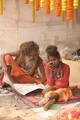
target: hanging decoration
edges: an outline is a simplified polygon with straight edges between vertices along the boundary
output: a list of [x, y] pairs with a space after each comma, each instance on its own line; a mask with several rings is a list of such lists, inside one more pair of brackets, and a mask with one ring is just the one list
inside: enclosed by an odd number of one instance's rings
[[[23, 0], [23, 3], [28, 5], [29, 4], [33, 5], [32, 6], [32, 14], [33, 22], [35, 22], [36, 16], [35, 18], [36, 14], [36, 10], [37, 12], [42, 9], [47, 13], [45, 14], [49, 16], [51, 12], [55, 12], [57, 18], [58, 17], [62, 17], [63, 22], [64, 20], [70, 22], [74, 20], [74, 16], [75, 17], [77, 21], [79, 18], [79, 24], [80, 22], [80, 17], [79, 13], [80, 9], [80, 0]], [[0, 0], [0, 15], [4, 14], [3, 13], [3, 0]]]
[[62, 7], [62, 20], [64, 21], [67, 8], [67, 0], [62, 0], [61, 9]]
[[33, 23], [35, 22], [35, 0], [33, 0], [32, 3], [32, 11]]
[[29, 0], [30, 3], [33, 3], [34, 0]]
[[[80, 9], [80, 0], [23, 0], [23, 3], [29, 5], [27, 4], [31, 4], [32, 6], [32, 14], [33, 22], [35, 22], [36, 16], [36, 10], [38, 14], [38, 11], [42, 9], [42, 13], [44, 10], [47, 16], [51, 15], [49, 14], [53, 12], [56, 14], [56, 17], [62, 17], [63, 22], [64, 20], [69, 22], [73, 21], [74, 22], [75, 20], [78, 21], [78, 19], [80, 24], [80, 11], [79, 13]], [[4, 14], [3, 13], [3, 0], [0, 0], [0, 15]]]
[[0, 0], [0, 15], [3, 15], [3, 0]]
[[45, 4], [46, 10], [46, 15], [49, 15], [50, 13], [50, 0], [45, 0]]
[[28, 4], [29, 2], [29, 0], [24, 0], [24, 4]]
[[35, 0], [35, 10], [38, 11], [39, 11], [40, 4], [40, 0]]
[[78, 9], [79, 4], [79, 0], [73, 0], [73, 5], [74, 9]]
[[[46, 15], [50, 15], [51, 12], [55, 12], [57, 17], [62, 17], [63, 22], [64, 20], [69, 22], [73, 20], [75, 15], [75, 12], [73, 11], [76, 11], [76, 18], [79, 17], [78, 13], [79, 15], [78, 9], [80, 9], [79, 7], [80, 5], [79, 4], [79, 0], [24, 0], [25, 5], [26, 4], [30, 4], [28, 3], [32, 4], [32, 12], [33, 22], [35, 22], [35, 17], [36, 11], [38, 11], [42, 9], [46, 12]], [[1, 1], [3, 0], [0, 0]]]
[[67, 7], [67, 0], [62, 0], [62, 11], [66, 11]]
[[55, 6], [55, 1], [54, 0], [50, 0], [50, 11], [53, 11]]
[[79, 0], [73, 0], [73, 3], [74, 13], [76, 21], [77, 23], [78, 17], [78, 10], [79, 4]]
[[61, 0], [56, 0], [56, 6], [55, 4], [56, 10], [56, 16], [60, 16], [61, 14]]
[[73, 0], [67, 0], [67, 16], [66, 16], [68, 21], [71, 21], [73, 16]]
[[40, 7], [43, 8], [45, 7], [45, 0], [40, 0]]

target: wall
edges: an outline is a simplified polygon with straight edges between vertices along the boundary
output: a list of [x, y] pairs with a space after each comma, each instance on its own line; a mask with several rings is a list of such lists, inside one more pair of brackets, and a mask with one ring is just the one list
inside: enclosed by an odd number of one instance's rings
[[79, 28], [80, 30], [80, 25], [72, 26], [71, 24], [69, 25], [68, 26], [66, 22], [62, 22], [61, 19], [62, 18], [56, 18], [54, 13], [51, 14], [50, 17], [46, 17], [44, 11], [40, 11], [38, 16], [36, 12], [36, 23], [32, 23], [32, 16], [31, 5], [25, 5], [23, 4], [23, 0], [4, 0], [4, 9], [3, 16], [0, 16], [0, 47], [1, 53], [11, 51], [16, 50], [23, 41], [27, 41], [32, 40], [36, 41], [40, 46], [41, 55], [44, 56], [44, 51], [47, 45], [49, 44], [53, 44], [58, 45], [59, 49], [61, 50], [67, 47], [71, 49], [73, 49], [77, 47], [80, 47], [80, 35]]

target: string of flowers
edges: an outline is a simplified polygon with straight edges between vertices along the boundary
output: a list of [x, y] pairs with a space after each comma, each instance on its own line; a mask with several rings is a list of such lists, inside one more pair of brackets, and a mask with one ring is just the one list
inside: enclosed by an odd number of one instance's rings
[[78, 10], [79, 4], [79, 0], [73, 0], [73, 4], [74, 12], [76, 20], [77, 23], [78, 17]]
[[28, 4], [29, 2], [29, 0], [24, 0], [24, 4]]
[[45, 7], [45, 0], [40, 0], [40, 7], [43, 8]]
[[67, 16], [66, 16], [68, 21], [72, 20], [73, 14], [73, 0], [67, 0]]
[[[36, 15], [35, 11], [38, 11], [42, 9], [45, 10], [46, 14], [47, 15], [48, 15], [53, 11], [55, 11], [57, 17], [58, 15], [58, 17], [62, 16], [62, 20], [72, 21], [73, 19], [73, 15], [74, 17], [75, 12], [73, 11], [78, 11], [76, 13], [78, 13], [79, 5], [79, 0], [24, 0], [25, 5], [26, 4], [30, 4], [28, 3], [32, 4], [32, 15], [33, 19], [35, 18], [35, 13]], [[36, 20], [34, 20], [32, 20], [34, 21]], [[3, 0], [0, 0], [1, 1]], [[76, 18], [79, 16], [75, 15], [78, 16]]]
[[55, 6], [55, 1], [54, 0], [50, 0], [50, 11], [53, 11]]
[[78, 9], [79, 4], [79, 0], [73, 0], [73, 5], [74, 9]]
[[38, 11], [39, 11], [40, 5], [40, 0], [35, 0], [35, 10]]
[[3, 0], [0, 0], [0, 15], [3, 15]]
[[56, 16], [60, 16], [61, 14], [61, 0], [56, 0], [56, 6], [55, 4], [56, 10]]
[[65, 16], [67, 8], [67, 0], [62, 0], [61, 8], [62, 12], [62, 20], [66, 19], [65, 18]]
[[45, 0], [45, 3], [46, 15], [49, 15], [50, 13], [50, 0]]

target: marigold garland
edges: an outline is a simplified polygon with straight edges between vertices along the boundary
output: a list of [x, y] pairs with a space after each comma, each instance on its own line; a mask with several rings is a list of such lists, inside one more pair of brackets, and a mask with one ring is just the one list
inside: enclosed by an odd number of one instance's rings
[[24, 0], [24, 4], [28, 4], [29, 2], [29, 0]]
[[50, 0], [50, 11], [53, 11], [55, 6], [54, 4], [55, 4], [54, 0]]
[[46, 15], [49, 15], [50, 13], [50, 0], [45, 0], [45, 4], [46, 10]]
[[62, 0], [62, 6], [61, 4], [62, 8], [62, 11], [66, 11], [67, 7], [67, 0]]
[[79, 0], [73, 0], [73, 5], [74, 9], [78, 9], [79, 4]]
[[[80, 8], [79, 9], [80, 4], [79, 6], [80, 2], [79, 4], [80, 1], [78, 0], [23, 0], [25, 4], [32, 3], [32, 13], [33, 19], [35, 19], [35, 11], [39, 11], [40, 9], [44, 8], [46, 12], [46, 15], [48, 15], [54, 10], [55, 10], [56, 16], [62, 16], [62, 20], [66, 20], [65, 19], [68, 21], [73, 20], [73, 13], [75, 17], [75, 12], [76, 14], [76, 18], [80, 17], [79, 16], [78, 14], [80, 13], [78, 12]], [[0, 11], [4, 11], [3, 10], [2, 0], [0, 0]], [[2, 13], [3, 12], [0, 13], [1, 15]], [[32, 20], [34, 21], [36, 20]]]
[[67, 19], [68, 21], [72, 20], [73, 14], [73, 0], [67, 0]]
[[35, 0], [35, 10], [38, 11], [39, 11], [40, 4], [40, 0]]
[[29, 0], [30, 3], [35, 2], [35, 0]]
[[62, 10], [62, 20], [64, 21], [67, 8], [67, 0], [63, 0], [60, 2], [62, 2], [61, 6]]
[[43, 8], [45, 7], [45, 0], [40, 0], [40, 7]]
[[35, 22], [35, 1], [33, 0], [32, 3], [32, 12], [33, 22]]
[[56, 16], [60, 16], [61, 14], [61, 0], [56, 0], [56, 6], [55, 4], [56, 10]]
[[3, 0], [0, 0], [0, 15], [3, 15]]

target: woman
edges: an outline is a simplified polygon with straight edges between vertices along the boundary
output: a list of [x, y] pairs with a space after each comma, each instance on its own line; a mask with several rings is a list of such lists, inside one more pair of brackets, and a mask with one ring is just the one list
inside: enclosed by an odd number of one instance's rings
[[69, 85], [69, 79], [70, 73], [70, 69], [69, 65], [66, 64], [62, 62], [60, 54], [58, 51], [56, 46], [51, 45], [47, 47], [46, 50], [48, 60], [45, 67], [45, 71], [47, 80], [47, 84], [45, 90], [55, 89], [68, 87]]

